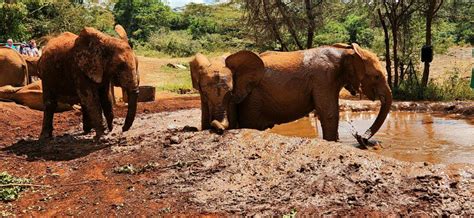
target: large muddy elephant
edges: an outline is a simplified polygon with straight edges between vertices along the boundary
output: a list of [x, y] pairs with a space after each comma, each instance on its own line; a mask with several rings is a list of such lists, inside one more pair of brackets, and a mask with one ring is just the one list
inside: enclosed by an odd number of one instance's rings
[[375, 121], [361, 138], [369, 139], [379, 130], [389, 112], [392, 101], [391, 91], [386, 81], [381, 64], [376, 55], [360, 47], [356, 44], [349, 45], [339, 44], [333, 46], [327, 46], [306, 50], [291, 52], [268, 52], [258, 55], [248, 51], [241, 51], [229, 56], [224, 60], [210, 62], [207, 58], [199, 54], [190, 62], [193, 87], [200, 91], [202, 103], [202, 129], [214, 128], [219, 131], [232, 128], [249, 128], [263, 130], [279, 124], [296, 120], [315, 110], [320, 120], [323, 131], [323, 139], [335, 142], [338, 138], [339, 107], [338, 103], [339, 93], [344, 86], [353, 94], [360, 91], [372, 100], [379, 98], [382, 104], [378, 115]]
[[80, 103], [83, 116], [83, 130], [87, 133], [95, 128], [97, 140], [104, 132], [102, 113], [105, 117], [109, 131], [113, 128], [113, 102], [110, 90], [111, 83], [116, 84], [127, 90], [128, 97], [128, 111], [122, 131], [126, 131], [132, 126], [136, 113], [139, 82], [138, 67], [138, 61], [128, 42], [127, 34], [121, 25], [117, 25], [115, 29], [120, 38], [111, 37], [93, 28], [86, 27], [77, 35], [67, 32], [60, 35], [50, 40], [43, 50], [43, 54], [39, 62], [39, 66], [43, 84], [43, 101], [45, 106], [42, 130], [40, 139], [52, 137], [54, 112], [58, 101], [70, 104]]
[[37, 72], [37, 64], [38, 58], [29, 57], [21, 55], [16, 50], [6, 47], [0, 47], [0, 86], [10, 85], [16, 87], [24, 86], [32, 82], [31, 81], [30, 76], [39, 76]]

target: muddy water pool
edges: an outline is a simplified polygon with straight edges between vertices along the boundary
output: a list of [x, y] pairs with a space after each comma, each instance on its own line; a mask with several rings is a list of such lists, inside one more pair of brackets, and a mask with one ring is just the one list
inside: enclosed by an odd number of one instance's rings
[[[469, 163], [474, 164], [474, 123], [466, 120], [458, 119], [452, 119], [447, 117], [434, 115], [427, 113], [403, 112], [391, 112], [387, 118], [384, 124], [375, 136], [371, 139], [380, 142], [382, 148], [372, 151], [384, 155], [393, 157], [400, 160], [416, 162], [442, 163], [446, 164], [455, 163]], [[362, 134], [373, 122], [377, 116], [377, 112], [341, 112], [340, 116], [339, 131], [340, 142], [357, 146], [357, 143], [351, 133], [354, 130]], [[270, 132], [277, 133], [283, 135], [315, 138], [314, 137], [322, 138], [322, 131], [319, 121], [315, 122], [313, 117], [306, 117], [290, 123], [275, 126]]]

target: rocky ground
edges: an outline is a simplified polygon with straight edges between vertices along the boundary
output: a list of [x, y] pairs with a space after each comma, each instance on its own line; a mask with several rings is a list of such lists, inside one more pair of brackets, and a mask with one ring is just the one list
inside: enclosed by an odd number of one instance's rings
[[[198, 131], [200, 113], [198, 109], [185, 109], [198, 107], [199, 102], [196, 98], [173, 99], [159, 107], [154, 103], [140, 104], [138, 116], [130, 132], [122, 133], [118, 127], [124, 122], [122, 118], [116, 119], [116, 128], [99, 142], [92, 141], [93, 134], [82, 135], [80, 129], [80, 113], [68, 112], [56, 115], [56, 139], [42, 144], [35, 140], [41, 125], [41, 113], [10, 105], [1, 107], [0, 116], [2, 137], [0, 141], [0, 170], [18, 176], [31, 178], [34, 184], [44, 185], [26, 190], [17, 201], [0, 203], [0, 214], [44, 216], [167, 215], [284, 215], [296, 211], [297, 215], [428, 215], [456, 214], [474, 215], [474, 165], [433, 165], [425, 163], [407, 163], [342, 144], [296, 137], [286, 137], [266, 132], [251, 130], [232, 130], [220, 135], [207, 131]], [[347, 110], [370, 110], [377, 107], [343, 100], [341, 108]], [[448, 113], [453, 106], [447, 103], [439, 110]], [[120, 107], [116, 109], [119, 118], [124, 116], [125, 108]], [[393, 106], [400, 109], [406, 106]]]

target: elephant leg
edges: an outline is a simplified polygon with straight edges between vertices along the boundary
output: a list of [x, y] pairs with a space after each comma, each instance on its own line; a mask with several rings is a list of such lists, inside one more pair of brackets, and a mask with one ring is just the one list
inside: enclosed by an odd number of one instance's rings
[[56, 110], [57, 104], [57, 100], [56, 96], [52, 94], [48, 91], [45, 91], [43, 95], [43, 100], [44, 108], [43, 117], [42, 130], [40, 136], [40, 140], [42, 140], [53, 137], [52, 136], [53, 128], [53, 123], [54, 113]]
[[201, 129], [204, 130], [211, 129], [211, 124], [209, 111], [208, 102], [202, 98], [201, 99]]
[[90, 125], [95, 129], [96, 133], [95, 139], [99, 139], [104, 133], [103, 119], [102, 115], [102, 111], [99, 94], [97, 88], [91, 88], [87, 87], [89, 88], [77, 90], [81, 103], [81, 106], [85, 106], [85, 110], [87, 115], [89, 119]]
[[87, 134], [91, 132], [92, 126], [90, 122], [90, 118], [87, 111], [86, 106], [87, 105], [81, 105], [81, 110], [83, 117], [83, 130], [85, 134]]
[[113, 87], [111, 91], [110, 86], [111, 85], [107, 85], [105, 86], [100, 88], [99, 90], [99, 94], [101, 106], [106, 120], [109, 131], [112, 131], [113, 127], [113, 120], [114, 116], [113, 111], [113, 95], [112, 97]]
[[338, 97], [332, 97], [327, 96], [323, 97], [323, 96], [314, 95], [313, 99], [315, 99], [314, 102], [316, 109], [321, 125], [323, 133], [323, 139], [329, 141], [338, 141], [338, 132], [339, 116]]

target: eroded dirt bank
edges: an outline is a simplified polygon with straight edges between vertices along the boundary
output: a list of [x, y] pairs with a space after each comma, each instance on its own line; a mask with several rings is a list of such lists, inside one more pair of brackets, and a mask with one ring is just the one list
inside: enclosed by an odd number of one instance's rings
[[[238, 214], [245, 215], [286, 214], [297, 208], [298, 214], [379, 215], [396, 214], [407, 215], [474, 214], [474, 203], [472, 197], [474, 193], [474, 167], [470, 165], [434, 165], [402, 162], [341, 144], [312, 139], [284, 136], [252, 130], [232, 130], [221, 136], [208, 131], [194, 132], [194, 127], [199, 125], [199, 109], [193, 109], [151, 114], [140, 114], [129, 132], [123, 133], [117, 128], [99, 143], [91, 141], [92, 135], [81, 135], [80, 126], [76, 125], [68, 130], [67, 134], [43, 145], [31, 138], [4, 147], [0, 152], [0, 171], [7, 171], [12, 174], [32, 178], [36, 184], [45, 184], [52, 187], [37, 188], [24, 192], [19, 200], [9, 203], [0, 203], [0, 210], [19, 215], [74, 215], [78, 216], [97, 215], [157, 215]], [[119, 118], [115, 124], [119, 125], [124, 121]]]
[[[436, 102], [422, 101], [418, 102], [402, 101], [397, 101], [392, 103], [391, 111], [403, 111], [426, 112], [431, 112], [449, 114], [457, 114], [463, 116], [467, 118], [474, 116], [474, 101], [463, 101], [441, 102]], [[376, 101], [362, 100], [340, 100], [340, 111], [351, 111], [355, 112], [360, 111], [366, 111], [377, 110], [380, 106], [380, 102]]]

